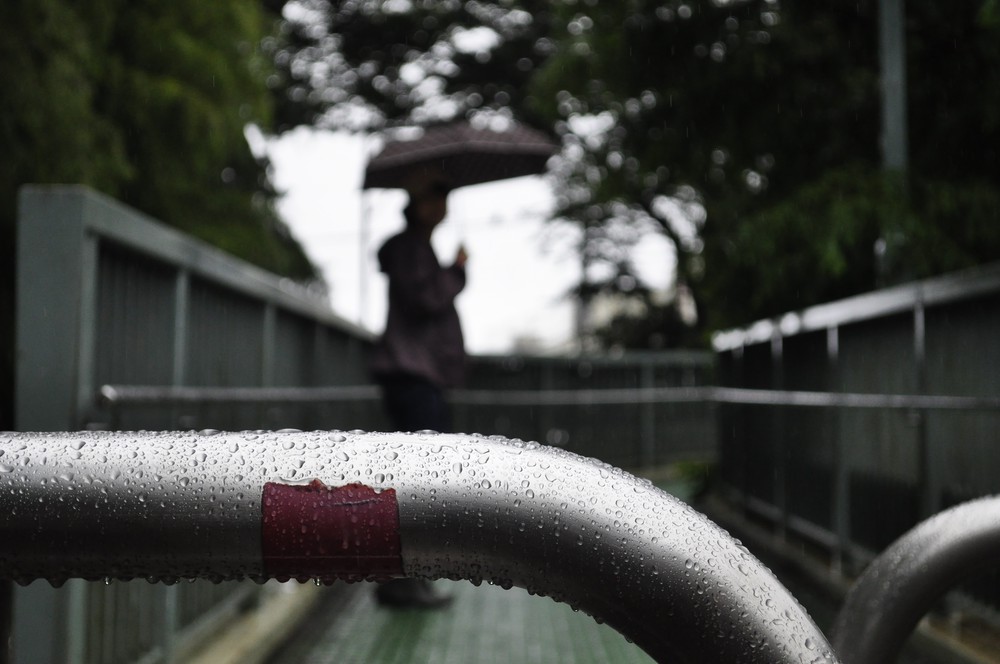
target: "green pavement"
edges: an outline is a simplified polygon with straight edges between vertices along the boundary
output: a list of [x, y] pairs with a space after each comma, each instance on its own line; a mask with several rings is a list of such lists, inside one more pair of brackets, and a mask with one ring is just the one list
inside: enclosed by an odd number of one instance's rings
[[325, 624], [314, 618], [310, 627], [287, 644], [268, 664], [342, 664], [360, 663], [383, 664], [461, 664], [480, 663], [541, 664], [555, 662], [576, 664], [616, 662], [624, 664], [653, 662], [646, 654], [606, 625], [599, 625], [591, 618], [551, 599], [533, 596], [518, 588], [507, 590], [485, 584], [476, 588], [472, 583], [440, 581], [440, 589], [454, 594], [454, 602], [445, 609], [433, 611], [383, 609], [375, 604], [371, 586], [361, 584], [339, 589], [337, 599], [320, 607], [330, 620]]

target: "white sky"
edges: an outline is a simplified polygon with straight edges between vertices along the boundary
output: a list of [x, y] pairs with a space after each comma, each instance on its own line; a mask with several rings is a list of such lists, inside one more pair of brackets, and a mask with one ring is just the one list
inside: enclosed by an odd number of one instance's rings
[[[457, 189], [449, 196], [449, 214], [434, 234], [433, 243], [441, 263], [450, 263], [461, 241], [469, 253], [467, 286], [456, 302], [470, 354], [509, 353], [519, 339], [533, 339], [542, 349], [557, 350], [573, 338], [577, 306], [566, 294], [580, 279], [580, 259], [576, 251], [580, 231], [568, 223], [545, 222], [554, 200], [546, 179], [533, 176]], [[265, 144], [275, 170], [273, 183], [285, 194], [279, 202], [278, 210], [311, 259], [321, 270], [331, 290], [331, 305], [338, 314], [378, 333], [383, 329], [386, 311], [387, 283], [378, 271], [375, 254], [384, 241], [404, 227], [401, 212], [406, 194], [392, 190], [371, 190], [362, 194], [361, 185], [367, 156], [366, 137], [301, 127]], [[672, 252], [664, 239], [651, 235], [636, 248], [643, 280], [655, 287], [667, 287], [672, 273]], [[255, 149], [260, 149], [262, 137], [251, 130], [247, 135]], [[367, 216], [367, 234], [362, 248], [362, 222]]]

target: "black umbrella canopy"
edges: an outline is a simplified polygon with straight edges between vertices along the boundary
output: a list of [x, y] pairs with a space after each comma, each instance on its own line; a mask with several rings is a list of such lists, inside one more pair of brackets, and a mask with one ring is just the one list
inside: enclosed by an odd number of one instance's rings
[[544, 172], [548, 160], [557, 150], [557, 144], [541, 132], [515, 124], [501, 130], [474, 127], [465, 121], [425, 128], [410, 139], [402, 137], [389, 141], [381, 151], [371, 159], [366, 169], [363, 188], [404, 188], [416, 172], [425, 171], [442, 174], [454, 188]]

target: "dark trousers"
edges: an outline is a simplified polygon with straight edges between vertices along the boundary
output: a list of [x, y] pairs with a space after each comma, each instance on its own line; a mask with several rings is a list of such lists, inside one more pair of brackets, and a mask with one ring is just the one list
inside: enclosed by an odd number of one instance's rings
[[[440, 388], [427, 380], [407, 374], [394, 374], [377, 377], [382, 390], [384, 404], [392, 425], [397, 431], [408, 432], [431, 430], [441, 433], [448, 433], [451, 429], [450, 409]], [[450, 596], [439, 594], [427, 580], [414, 578], [397, 578], [379, 584], [376, 590], [376, 596], [380, 604], [426, 608], [432, 608], [444, 605], [450, 600]]]
[[451, 432], [451, 412], [442, 389], [425, 379], [407, 374], [393, 374], [377, 377], [383, 392], [383, 401], [392, 425], [396, 430], [407, 432], [431, 430], [441, 433]]

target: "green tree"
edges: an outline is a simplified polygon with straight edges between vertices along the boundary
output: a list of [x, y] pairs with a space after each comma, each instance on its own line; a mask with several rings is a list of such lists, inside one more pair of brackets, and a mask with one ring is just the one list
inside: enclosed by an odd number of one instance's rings
[[122, 200], [155, 217], [273, 271], [300, 279], [313, 279], [317, 274], [274, 211], [275, 192], [267, 177], [267, 164], [251, 155], [243, 130], [252, 121], [267, 129], [273, 120], [274, 97], [266, 82], [274, 67], [260, 43], [274, 31], [283, 2], [260, 4], [229, 0], [207, 3], [190, 0], [171, 3], [95, 0], [83, 4], [64, 0], [13, 0], [0, 4], [0, 72], [5, 98], [0, 110], [0, 143], [6, 148], [0, 169], [0, 309], [3, 313], [0, 334], [0, 426], [11, 427], [13, 370], [14, 242], [17, 189], [25, 183], [83, 183]]
[[273, 70], [269, 58], [261, 52], [261, 43], [274, 29], [276, 18], [263, 11], [262, 5], [235, 1], [204, 3], [188, 0], [180, 3], [120, 2], [113, 22], [103, 34], [106, 57], [97, 109], [114, 123], [125, 146], [131, 176], [119, 182], [116, 196], [168, 223], [272, 271], [301, 279], [315, 278], [315, 271], [274, 211], [276, 194], [267, 176], [267, 163], [251, 155], [243, 130], [251, 122], [270, 127], [273, 101], [265, 82]]
[[[778, 0], [668, 0], [457, 3], [302, 0], [300, 17], [278, 59], [291, 91], [282, 118], [367, 130], [498, 110], [562, 136], [564, 150], [555, 170], [560, 215], [587, 228], [584, 260], [610, 268], [589, 272], [580, 296], [619, 288], [626, 297], [642, 298], [641, 290], [620, 288], [635, 281], [630, 260], [614, 240], [622, 226], [659, 228], [676, 246], [679, 280], [697, 300], [702, 330], [738, 324], [907, 278], [915, 278], [1000, 258], [996, 203], [1000, 144], [1000, 30], [995, 0], [965, 0], [944, 5], [923, 0], [907, 3], [907, 24], [911, 166], [905, 186], [881, 173], [877, 2], [782, 3]], [[462, 50], [462, 40], [471, 33], [492, 37], [485, 48]]]
[[498, 2], [462, 2], [455, 0], [396, 2], [381, 0], [301, 0], [292, 3], [282, 40], [275, 45], [275, 61], [280, 72], [274, 83], [280, 95], [278, 129], [306, 123], [343, 129], [370, 131], [403, 124], [425, 124], [454, 118], [483, 109], [510, 112], [536, 126], [541, 120], [532, 116], [525, 95], [530, 78], [556, 47], [549, 38], [553, 3], [542, 0], [518, 0]]
[[[606, 132], [579, 142], [584, 156], [567, 168], [562, 212], [588, 226], [629, 219], [658, 222], [679, 248], [681, 278], [693, 288], [708, 328], [732, 325], [876, 287], [881, 281], [918, 277], [1000, 258], [997, 218], [997, 99], [1000, 40], [987, 4], [970, 0], [945, 6], [929, 2], [907, 3], [912, 165], [908, 198], [901, 198], [894, 181], [879, 172], [879, 107], [876, 3], [788, 4], [753, 0], [716, 2], [562, 4], [553, 24], [566, 27], [555, 39], [560, 48], [533, 80], [535, 99], [548, 100], [545, 117], [571, 125], [587, 117], [605, 118]], [[664, 197], [703, 206], [705, 220], [687, 215], [700, 227], [694, 239], [665, 212]]]

